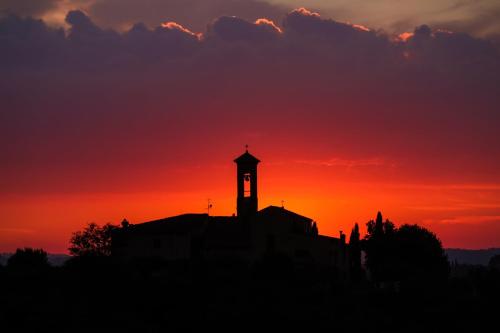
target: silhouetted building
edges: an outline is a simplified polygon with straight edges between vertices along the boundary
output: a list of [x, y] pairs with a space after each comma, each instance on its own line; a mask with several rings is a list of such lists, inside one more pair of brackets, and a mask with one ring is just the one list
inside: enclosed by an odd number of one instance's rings
[[283, 207], [269, 206], [259, 211], [257, 193], [257, 166], [260, 161], [247, 151], [233, 161], [237, 164], [237, 216], [210, 216], [206, 214], [185, 214], [139, 224], [122, 224], [122, 228], [116, 230], [112, 238], [112, 255], [125, 258], [159, 257], [170, 260], [177, 260], [199, 258], [209, 259], [228, 258], [236, 258], [252, 262], [258, 259], [265, 253], [274, 252], [285, 254], [294, 260], [301, 261], [308, 260], [320, 266], [335, 268], [343, 274], [347, 274], [348, 267], [345, 237], [341, 232], [340, 238], [319, 235], [316, 223], [311, 219], [288, 210]]
[[258, 210], [257, 187], [257, 166], [260, 161], [247, 151], [233, 161], [237, 164], [237, 216], [241, 219], [246, 219], [251, 217], [256, 214]]

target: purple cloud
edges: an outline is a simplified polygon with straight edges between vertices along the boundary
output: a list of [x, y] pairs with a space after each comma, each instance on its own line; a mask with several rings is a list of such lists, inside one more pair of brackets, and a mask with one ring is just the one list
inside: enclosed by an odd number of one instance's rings
[[120, 188], [132, 171], [172, 163], [192, 163], [188, 157], [203, 141], [214, 147], [221, 147], [220, 154], [230, 154], [229, 137], [235, 143], [245, 139], [242, 133], [260, 131], [263, 145], [280, 147], [280, 141], [292, 146], [304, 145], [324, 148], [327, 156], [302, 156], [300, 160], [322, 160], [330, 156], [347, 156], [352, 160], [365, 160], [371, 156], [379, 156], [429, 177], [498, 177], [500, 145], [497, 139], [500, 65], [498, 52], [490, 42], [462, 33], [449, 33], [421, 25], [405, 41], [373, 29], [324, 19], [317, 14], [300, 9], [286, 15], [281, 28], [269, 20], [252, 21], [225, 16], [211, 22], [201, 36], [180, 23], [166, 21], [153, 29], [139, 23], [122, 33], [100, 27], [81, 11], [70, 11], [67, 16], [68, 31], [50, 27], [40, 20], [10, 16], [0, 19], [0, 102], [0, 141], [2, 180], [0, 186], [6, 192], [28, 188], [69, 190], [99, 178], [98, 186]]

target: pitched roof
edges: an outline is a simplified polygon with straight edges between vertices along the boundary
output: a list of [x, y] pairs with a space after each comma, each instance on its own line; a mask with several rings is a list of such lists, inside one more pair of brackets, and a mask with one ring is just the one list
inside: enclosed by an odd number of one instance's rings
[[261, 161], [254, 156], [249, 153], [248, 154], [248, 149], [247, 151], [235, 159], [234, 162], [238, 163], [251, 164], [256, 164], [260, 162]]
[[154, 233], [159, 232], [178, 233], [185, 234], [202, 228], [209, 222], [227, 223], [233, 221], [236, 217], [228, 216], [209, 216], [206, 214], [194, 214], [184, 214], [138, 224], [130, 225], [127, 229], [134, 232]]
[[298, 221], [298, 220], [307, 221], [312, 221], [312, 219], [298, 214], [288, 210], [283, 207], [279, 207], [271, 205], [257, 212], [258, 216], [269, 218], [277, 219], [281, 219], [285, 218], [289, 220], [293, 220]]

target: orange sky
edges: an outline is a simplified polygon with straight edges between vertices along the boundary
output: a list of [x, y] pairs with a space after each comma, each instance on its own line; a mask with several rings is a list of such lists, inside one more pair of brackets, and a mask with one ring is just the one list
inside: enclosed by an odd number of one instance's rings
[[[359, 222], [364, 233], [364, 222], [375, 217], [377, 210], [396, 223], [419, 223], [436, 232], [446, 247], [484, 248], [500, 245], [498, 236], [500, 231], [499, 218], [500, 185], [496, 184], [484, 184], [430, 183], [387, 181], [382, 183], [369, 176], [383, 169], [390, 174], [401, 172], [395, 164], [385, 170], [388, 163], [380, 159], [360, 160], [331, 159], [326, 161], [284, 160], [273, 159], [271, 151], [256, 147], [252, 152], [263, 161], [259, 168], [259, 206], [278, 205], [284, 200], [286, 208], [312, 218], [318, 222], [320, 233], [335, 236], [342, 230], [349, 234], [354, 222]], [[149, 181], [176, 191], [137, 191], [88, 193], [13, 195], [4, 195], [0, 204], [2, 225], [0, 229], [0, 251], [11, 251], [20, 246], [42, 247], [51, 252], [65, 252], [71, 232], [80, 229], [88, 222], [107, 223], [118, 223], [125, 217], [132, 223], [137, 223], [187, 212], [205, 212], [208, 197], [213, 202], [212, 215], [229, 215], [235, 212], [235, 166], [231, 159], [237, 155], [237, 149], [233, 155], [224, 159], [217, 157], [186, 169], [169, 172], [148, 173]]]

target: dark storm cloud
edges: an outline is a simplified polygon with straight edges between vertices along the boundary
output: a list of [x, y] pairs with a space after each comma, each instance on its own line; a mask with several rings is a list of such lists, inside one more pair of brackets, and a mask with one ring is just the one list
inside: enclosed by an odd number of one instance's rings
[[254, 42], [274, 40], [279, 37], [280, 31], [272, 22], [259, 20], [260, 24], [252, 23], [237, 17], [224, 17], [221, 17], [214, 21], [208, 28], [207, 37], [218, 38], [228, 41], [235, 41], [242, 40], [250, 42]]
[[479, 68], [485, 65], [495, 66], [498, 61], [498, 51], [495, 49], [490, 41], [474, 38], [467, 34], [463, 33], [453, 33], [449, 31], [438, 30], [433, 32], [430, 27], [425, 25], [416, 28], [412, 37], [408, 39], [406, 50], [409, 52], [408, 54], [415, 57], [415, 61], [424, 63], [430, 66], [436, 65], [448, 67], [453, 66], [452, 69], [456, 69], [455, 65], [466, 66], [476, 66]]
[[68, 31], [49, 27], [40, 20], [10, 16], [0, 19], [0, 99], [2, 103], [0, 124], [3, 179], [2, 187], [6, 192], [22, 185], [44, 188], [50, 178], [67, 175], [50, 186], [71, 187], [76, 176], [95, 180], [100, 173], [104, 187], [106, 176], [125, 177], [137, 165], [160, 165], [185, 158], [202, 142], [214, 146], [223, 146], [230, 137], [242, 141], [241, 133], [257, 129], [274, 142], [302, 143], [305, 137], [312, 147], [344, 142], [346, 146], [336, 145], [331, 149], [350, 149], [360, 156], [379, 155], [408, 160], [419, 157], [418, 165], [432, 164], [437, 155], [440, 163], [432, 168], [448, 167], [446, 175], [452, 175], [456, 166], [469, 167], [471, 175], [479, 169], [496, 170], [500, 149], [496, 129], [499, 124], [498, 101], [499, 56], [492, 43], [466, 34], [438, 31], [422, 25], [404, 40], [360, 26], [322, 19], [318, 14], [300, 9], [287, 14], [280, 28], [269, 20], [249, 21], [239, 18], [225, 16], [211, 22], [203, 36], [191, 31], [180, 22], [165, 22], [153, 29], [139, 23], [123, 33], [102, 28], [81, 11], [71, 11], [66, 18]]
[[12, 14], [0, 20], [0, 36], [2, 52], [0, 54], [0, 69], [16, 71], [19, 64], [28, 70], [40, 67], [47, 68], [53, 61], [57, 62], [61, 60], [61, 56], [66, 46], [66, 39], [63, 30], [50, 28], [42, 21], [29, 18], [21, 18]]
[[177, 21], [195, 31], [204, 31], [208, 23], [222, 16], [235, 16], [252, 21], [262, 17], [266, 17], [276, 20], [280, 19], [287, 13], [287, 7], [273, 5], [265, 1], [255, 0], [138, 0], [97, 0], [88, 9], [89, 13], [95, 20], [101, 24], [111, 26], [122, 26], [141, 21], [150, 26], [155, 26], [164, 21]]
[[[246, 71], [252, 61], [262, 72], [271, 68], [286, 71], [289, 67], [304, 76], [315, 72], [318, 87], [330, 74], [349, 75], [352, 82], [366, 82], [380, 79], [377, 75], [389, 76], [397, 80], [404, 78], [415, 84], [413, 79], [427, 75], [433, 79], [447, 79], [439, 75], [445, 73], [455, 75], [484, 75], [483, 81], [497, 74], [498, 66], [498, 52], [489, 41], [472, 37], [468, 34], [434, 30], [424, 25], [416, 28], [412, 36], [407, 36], [405, 40], [360, 26], [323, 19], [317, 14], [301, 8], [288, 13], [283, 21], [282, 29], [269, 20], [263, 19], [253, 22], [235, 17], [222, 16], [209, 24], [204, 34], [197, 34], [176, 22], [165, 22], [152, 30], [140, 22], [124, 33], [99, 27], [82, 11], [70, 11], [65, 19], [69, 27], [67, 32], [47, 26], [43, 21], [9, 15], [0, 21], [0, 33], [3, 52], [0, 54], [1, 66], [10, 73], [18, 69], [27, 75], [26, 68], [37, 66], [42, 70], [53, 68], [70, 68], [78, 71], [82, 67], [109, 70], [120, 69], [122, 76], [137, 66], [151, 66], [158, 61], [157, 71], [178, 70], [179, 64], [194, 67], [200, 66], [209, 71], [217, 72], [219, 64], [235, 62], [230, 53], [239, 54], [240, 70]], [[196, 71], [188, 72], [184, 76], [197, 75]], [[409, 76], [417, 69], [419, 74], [415, 77]], [[467, 83], [468, 77], [462, 77], [460, 82]]]
[[[438, 28], [466, 32], [476, 37], [491, 38], [500, 34], [500, 22], [499, 18], [500, 2], [496, 0], [437, 0], [433, 1], [411, 0], [400, 1], [388, 0], [309, 0], [307, 6], [321, 9], [322, 14], [340, 21], [356, 22], [398, 33], [412, 30], [414, 26], [424, 23], [429, 24], [434, 28]], [[303, 5], [304, 1], [296, 0], [276, 0], [273, 2], [299, 5]]]

